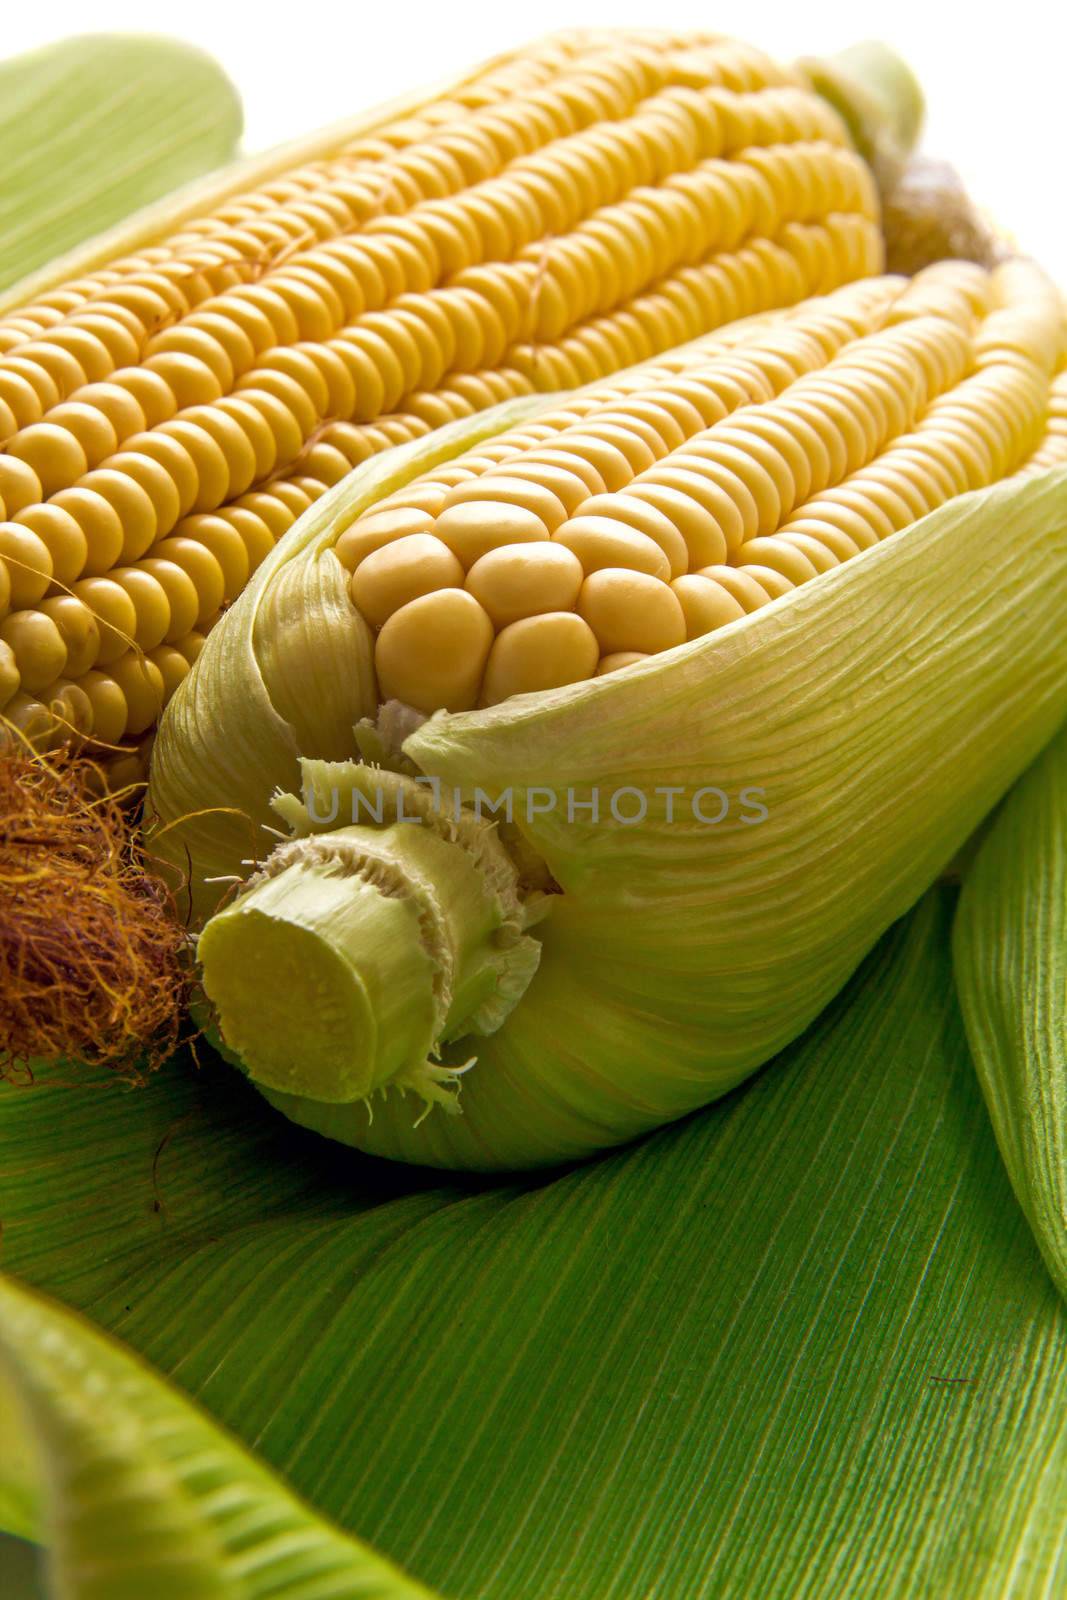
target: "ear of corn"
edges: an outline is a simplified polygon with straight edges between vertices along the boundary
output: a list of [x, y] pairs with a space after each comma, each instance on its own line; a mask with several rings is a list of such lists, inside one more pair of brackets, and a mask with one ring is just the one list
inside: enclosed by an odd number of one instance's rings
[[[297, 1120], [376, 1152], [446, 1165], [501, 1166], [561, 1159], [631, 1135], [725, 1091], [797, 1033], [831, 997], [883, 928], [911, 903], [1065, 714], [1067, 650], [1057, 618], [1067, 583], [1067, 473], [1027, 470], [1047, 444], [1049, 400], [1064, 347], [1063, 306], [1036, 268], [1017, 261], [994, 272], [948, 264], [912, 280], [880, 279], [710, 339], [564, 399], [456, 427], [374, 463], [333, 492], [271, 557], [208, 645], [162, 724], [150, 792], [165, 856], [192, 865], [195, 914], [202, 919], [232, 881], [250, 881], [208, 921], [198, 949], [225, 1043], [271, 1098]], [[471, 1059], [456, 1115], [419, 1118], [408, 1090], [448, 1103]]]
[[276, 541], [323, 491], [372, 454], [508, 398], [586, 383], [735, 319], [793, 303], [879, 269], [882, 253], [875, 182], [836, 112], [794, 72], [743, 46], [709, 36], [579, 34], [555, 39], [497, 62], [435, 98], [409, 103], [307, 150], [196, 214], [182, 201], [171, 229], [148, 235], [135, 223], [128, 254], [112, 245], [62, 284], [45, 279], [0, 318], [0, 709], [14, 729], [39, 744], [89, 734], [104, 742], [145, 737], [223, 608], [232, 602]]

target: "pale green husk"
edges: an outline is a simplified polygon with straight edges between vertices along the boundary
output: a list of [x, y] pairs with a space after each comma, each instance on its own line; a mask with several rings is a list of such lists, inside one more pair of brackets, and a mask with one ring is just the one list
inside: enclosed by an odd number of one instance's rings
[[[811, 1032], [743, 1093], [554, 1180], [467, 1185], [368, 1160], [296, 1130], [205, 1050], [127, 1094], [83, 1073], [26, 1092], [0, 1083], [0, 1196], [6, 1270], [105, 1326], [250, 1448], [309, 1504], [449, 1600], [926, 1600], [1052, 1600], [1067, 1581], [1067, 1321], [1008, 1186], [968, 1054], [947, 957], [954, 894], [943, 887], [891, 932]], [[55, 1496], [37, 1536], [77, 1519], [93, 1535], [94, 1486], [109, 1490], [110, 1472], [75, 1478], [62, 1462], [86, 1462], [84, 1433], [57, 1434], [70, 1402], [57, 1369], [73, 1350], [94, 1393], [97, 1432], [123, 1448], [140, 1484], [159, 1483], [152, 1424], [165, 1410], [142, 1367], [116, 1387], [120, 1353], [36, 1304], [23, 1320], [5, 1347], [17, 1387], [37, 1387], [39, 1432], [56, 1450]], [[219, 1469], [214, 1504], [249, 1495], [248, 1462], [164, 1391], [174, 1440], [200, 1440]], [[159, 1595], [154, 1541], [99, 1531], [100, 1559], [122, 1562], [136, 1600]], [[201, 1549], [208, 1506], [194, 1494], [182, 1509]], [[275, 1527], [277, 1482], [262, 1490], [266, 1529]], [[0, 1483], [11, 1462], [0, 1438]]]
[[47, 1536], [49, 1594], [79, 1600], [264, 1600], [283, 1593], [290, 1600], [433, 1600], [428, 1591], [318, 1517], [219, 1428], [136, 1359], [75, 1316], [0, 1278], [0, 1380], [14, 1409], [0, 1425], [4, 1459], [0, 1472], [0, 1494], [7, 1483], [41, 1504], [39, 1530]]
[[970, 1043], [1000, 1148], [1019, 1202], [1028, 1217], [1053, 1279], [1067, 1296], [1067, 734], [1060, 734], [1014, 789], [990, 829], [965, 880], [954, 932], [955, 970]]
[[[293, 1093], [273, 1098], [295, 1120], [377, 1153], [435, 1164], [491, 1168], [559, 1161], [629, 1137], [726, 1092], [803, 1029], [837, 991], [886, 926], [910, 906], [1061, 722], [1067, 707], [1067, 471], [964, 496], [805, 588], [725, 629], [613, 676], [463, 715], [437, 714], [406, 739], [402, 754], [417, 769], [465, 792], [513, 790], [523, 844], [561, 889], [540, 928], [541, 962], [525, 993], [497, 1032], [456, 1038], [440, 1052], [446, 1066], [478, 1060], [462, 1085], [461, 1116], [416, 1118], [405, 1096], [340, 1105]], [[245, 875], [274, 845], [272, 794], [301, 788], [300, 756], [338, 760], [357, 755], [352, 726], [374, 710], [368, 636], [347, 600], [344, 572], [330, 548], [345, 525], [398, 483], [524, 413], [521, 402], [394, 452], [356, 472], [321, 500], [281, 543], [216, 631], [164, 718], [154, 758], [150, 803], [167, 825], [156, 846], [176, 863], [191, 862], [200, 916], [220, 893], [204, 879]], [[768, 818], [754, 826], [735, 812], [716, 828], [670, 819], [669, 799], [652, 791], [667, 785], [759, 792]], [[636, 788], [648, 796], [648, 815], [637, 828], [566, 818], [566, 792]], [[537, 788], [557, 796], [554, 814], [528, 818], [523, 798]]]
[[[147, 36], [98, 34], [70, 39], [0, 63], [0, 292], [96, 233], [233, 157], [241, 131], [242, 115], [238, 94], [219, 66], [201, 51], [175, 40]], [[4, 303], [22, 296], [20, 287]]]

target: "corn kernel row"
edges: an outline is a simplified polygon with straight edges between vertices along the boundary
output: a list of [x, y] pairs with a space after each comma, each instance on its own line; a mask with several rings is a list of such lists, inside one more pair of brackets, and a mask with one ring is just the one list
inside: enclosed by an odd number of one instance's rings
[[740, 316], [793, 303], [875, 270], [881, 257], [872, 180], [828, 105], [757, 52], [707, 35], [564, 36], [487, 71], [455, 93], [223, 206], [165, 239], [0, 319], [0, 616], [4, 621], [0, 708], [43, 741], [53, 701], [72, 713], [63, 720], [109, 740], [126, 701], [125, 733], [139, 734], [180, 681], [181, 642], [233, 599], [271, 546], [315, 496], [371, 453], [512, 395], [583, 384]]
[[343, 532], [333, 553], [349, 571], [353, 606], [372, 631], [380, 698], [400, 700], [423, 712], [464, 710], [614, 671], [722, 627], [858, 554], [960, 493], [997, 482], [1031, 460], [1042, 439], [1063, 440], [1064, 390], [1056, 372], [1067, 351], [1067, 322], [1062, 305], [1036, 267], [1012, 261], [989, 274], [954, 263], [929, 269], [917, 279], [856, 286], [754, 331], [731, 349], [714, 340], [579, 396], [393, 494]]

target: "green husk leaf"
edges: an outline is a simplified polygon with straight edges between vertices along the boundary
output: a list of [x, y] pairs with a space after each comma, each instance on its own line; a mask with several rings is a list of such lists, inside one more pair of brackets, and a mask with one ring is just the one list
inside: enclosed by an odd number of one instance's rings
[[14, 284], [38, 267], [174, 189], [232, 158], [241, 132], [242, 114], [236, 90], [217, 64], [199, 50], [178, 41], [148, 36], [99, 34], [69, 39], [0, 64], [0, 149], [4, 175], [0, 188], [0, 290]]
[[[1046, 1600], [1067, 1582], [1067, 1321], [1011, 1193], [985, 1114], [953, 994], [948, 946], [953, 891], [940, 888], [886, 938], [812, 1032], [739, 1095], [628, 1148], [549, 1181], [425, 1188], [425, 1177], [312, 1144], [208, 1056], [199, 1074], [177, 1063], [142, 1091], [104, 1095], [93, 1085], [0, 1091], [0, 1198], [8, 1269], [90, 1313], [217, 1417], [319, 1509], [440, 1593], [475, 1600], [627, 1600], [654, 1593], [675, 1600], [874, 1600], [927, 1593], [941, 1600]], [[106, 1387], [98, 1419], [114, 1421]]]
[[1061, 733], [1012, 791], [984, 839], [965, 879], [954, 934], [956, 975], [970, 1043], [996, 1135], [1013, 1186], [1058, 1288], [1067, 1296], [1067, 734]]
[[148, 1592], [162, 1600], [261, 1600], [282, 1593], [294, 1600], [433, 1600], [427, 1591], [317, 1517], [217, 1427], [128, 1352], [68, 1312], [0, 1278], [0, 1368], [15, 1389], [16, 1403], [37, 1444], [49, 1554], [46, 1567], [51, 1594], [77, 1600], [142, 1600]]

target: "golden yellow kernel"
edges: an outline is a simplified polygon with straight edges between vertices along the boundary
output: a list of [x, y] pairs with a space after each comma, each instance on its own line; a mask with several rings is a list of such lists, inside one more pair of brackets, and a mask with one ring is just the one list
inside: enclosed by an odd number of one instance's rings
[[[84, 455], [86, 466], [70, 474], [65, 481], [69, 483], [90, 467], [96, 466], [106, 457], [116, 451], [119, 441], [116, 429], [102, 410], [96, 407], [72, 400], [61, 405], [49, 413], [44, 425], [53, 426], [66, 432], [76, 440]], [[42, 476], [42, 487], [48, 488]], [[131, 408], [137, 410], [131, 400]]]
[[652, 505], [624, 492], [592, 497], [581, 505], [578, 512], [579, 517], [600, 516], [622, 524], [650, 538], [660, 546], [668, 560], [672, 578], [687, 572], [690, 560], [689, 551], [684, 539], [672, 521]]
[[603, 655], [600, 659], [596, 672], [596, 676], [603, 676], [648, 658], [647, 652], [635, 651], [621, 651]]
[[684, 616], [687, 639], [694, 639], [737, 620], [746, 614], [745, 609], [738, 599], [723, 586], [704, 576], [689, 574], [676, 578], [670, 587], [681, 605]]
[[118, 370], [110, 376], [109, 383], [128, 393], [137, 404], [145, 420], [143, 426], [149, 430], [175, 417], [179, 405], [170, 387], [159, 373], [149, 370], [145, 365]]
[[[585, 479], [559, 466], [541, 462], [529, 461], [522, 455], [503, 460], [500, 470], [518, 484], [527, 484], [551, 494], [564, 508], [565, 517], [573, 515], [582, 502], [588, 498], [590, 491]], [[538, 510], [539, 515], [548, 523], [542, 512]]]
[[765, 592], [768, 600], [774, 600], [792, 592], [795, 586], [785, 574], [767, 566], [756, 563], [748, 565], [744, 570], [744, 576], [756, 582], [761, 590]]
[[58, 325], [49, 332], [49, 341], [73, 355], [90, 381], [103, 381], [118, 363], [135, 361], [140, 353], [139, 343], [117, 318], [96, 314], [91, 310], [80, 312], [77, 320]]
[[130, 478], [143, 490], [151, 503], [155, 516], [155, 529], [153, 540], [163, 537], [173, 529], [181, 514], [179, 491], [166, 467], [153, 457], [128, 448], [104, 461], [103, 467]]
[[20, 515], [26, 517], [41, 510], [56, 511], [70, 516], [84, 537], [86, 550], [82, 572], [85, 577], [104, 576], [121, 559], [124, 539], [121, 518], [115, 508], [99, 494], [90, 489], [75, 486], [61, 491], [45, 507], [34, 508]]
[[66, 666], [67, 652], [61, 635], [54, 621], [39, 609], [12, 611], [0, 624], [0, 639], [9, 646], [15, 657], [23, 690], [36, 694], [62, 674]]
[[206, 640], [206, 634], [198, 630], [194, 630], [184, 638], [176, 641], [174, 646], [183, 656], [190, 665], [194, 664]]
[[721, 564], [711, 564], [699, 570], [695, 575], [710, 580], [730, 594], [746, 614], [768, 604], [769, 595], [754, 576], [729, 565]]
[[6, 642], [0, 640], [0, 713], [5, 708], [19, 689], [20, 685], [19, 671], [13, 650]]
[[[57, 412], [66, 413], [68, 406], [88, 409], [103, 418], [113, 431], [118, 443], [146, 428], [147, 422], [145, 414], [134, 393], [110, 380], [75, 390], [66, 405], [56, 408]], [[89, 455], [89, 444], [82, 438], [83, 446]]]
[[295, 517], [293, 511], [275, 493], [267, 491], [251, 491], [229, 507], [230, 512], [247, 510], [267, 527], [273, 544], [291, 527]]
[[412, 600], [436, 590], [462, 587], [464, 580], [464, 570], [456, 555], [443, 542], [432, 535], [420, 533], [391, 542], [368, 554], [355, 570], [350, 585], [353, 602], [367, 621], [375, 628], [380, 628], [391, 615]]
[[[521, 463], [524, 469], [540, 474], [544, 467], [563, 473], [584, 483], [586, 487], [586, 497], [607, 492], [608, 485], [596, 466], [582, 455], [570, 451], [562, 445], [548, 445], [531, 450]], [[508, 470], [519, 473], [518, 463], [507, 462]]]
[[[73, 433], [48, 421], [32, 425], [15, 436], [6, 446], [10, 456], [24, 462], [36, 475], [41, 487], [39, 499], [45, 499], [58, 490], [71, 484], [87, 470], [88, 464], [84, 450]], [[5, 494], [5, 502], [11, 505]]]
[[152, 556], [175, 562], [193, 582], [200, 601], [196, 624], [197, 628], [203, 629], [214, 619], [227, 597], [227, 582], [232, 583], [235, 575], [233, 571], [227, 575], [215, 554], [201, 540], [174, 533], [154, 547]]
[[232, 505], [220, 513], [220, 518], [234, 529], [244, 545], [248, 561], [249, 575], [253, 573], [274, 547], [276, 536], [263, 518], [244, 506]]
[[487, 500], [466, 502], [450, 506], [437, 516], [434, 532], [458, 557], [467, 569], [489, 550], [500, 546], [522, 542], [547, 540], [550, 535], [543, 521], [534, 512], [504, 501]]
[[170, 391], [178, 412], [190, 407], [209, 404], [222, 397], [224, 390], [215, 373], [198, 357], [175, 351], [169, 351], [150, 356], [143, 364], [143, 370], [161, 379]]
[[801, 584], [816, 576], [818, 570], [811, 560], [797, 545], [777, 537], [761, 537], [747, 542], [738, 553], [737, 564], [741, 566], [757, 563], [778, 571], [795, 585]]
[[580, 559], [565, 545], [553, 540], [496, 547], [471, 565], [465, 585], [484, 608], [497, 628], [538, 613], [567, 611], [573, 609], [585, 575]]
[[579, 596], [578, 611], [596, 635], [602, 655], [633, 649], [650, 654], [671, 648], [686, 640], [686, 621], [680, 602], [667, 583], [644, 572], [609, 566], [594, 572], [586, 578]]
[[192, 579], [181, 567], [164, 557], [150, 555], [138, 563], [137, 569], [151, 577], [165, 595], [169, 612], [169, 621], [162, 640], [168, 644], [184, 637], [194, 628], [200, 611], [200, 600]]
[[[225, 409], [223, 404], [209, 406], [196, 406], [184, 411], [177, 420], [207, 435], [217, 446], [225, 460], [227, 477], [223, 498], [235, 497], [247, 490], [257, 475], [257, 457], [243, 419]], [[202, 493], [198, 498], [197, 505], [199, 509], [214, 510], [216, 505], [208, 505]], [[266, 426], [258, 412], [251, 406], [246, 409], [259, 422]]]
[[275, 438], [264, 412], [237, 395], [225, 397], [212, 409], [218, 414], [237, 424], [253, 454], [253, 481], [258, 482], [268, 477], [278, 464], [279, 441]]
[[547, 484], [538, 484], [533, 481], [493, 471], [481, 477], [458, 484], [450, 490], [442, 507], [445, 511], [454, 505], [487, 500], [512, 504], [535, 515], [551, 534], [566, 518], [568, 514], [566, 506]]
[[[226, 392], [233, 386], [235, 375], [233, 362], [220, 340], [202, 327], [178, 324], [155, 334], [146, 348], [145, 355], [149, 358], [164, 354], [176, 353], [196, 358], [213, 373], [221, 392]], [[254, 353], [246, 338], [249, 356], [254, 360]], [[166, 369], [155, 368], [161, 372], [166, 382]], [[225, 323], [225, 318], [218, 318], [219, 322]]]
[[8, 356], [4, 363], [5, 370], [2, 375], [4, 384], [17, 379], [31, 391], [43, 413], [60, 403], [62, 396], [60, 386], [42, 362], [31, 357], [27, 359], [19, 353], [14, 357]]
[[15, 456], [0, 453], [0, 514], [11, 517], [27, 507], [41, 501], [44, 497], [40, 481], [32, 467]]
[[212, 511], [225, 502], [230, 490], [231, 477], [229, 464], [222, 448], [207, 430], [181, 418], [176, 418], [160, 426], [159, 436], [179, 445], [189, 457], [196, 475], [196, 491], [190, 509], [197, 512]]
[[[771, 506], [766, 501], [761, 504], [743, 477], [717, 461], [708, 458], [689, 445], [684, 451], [676, 453], [661, 470], [664, 482], [673, 482], [681, 475], [687, 482], [689, 495], [714, 516], [721, 526], [727, 526], [730, 506], [739, 515], [746, 537], [756, 537], [764, 518], [770, 515]], [[773, 487], [767, 479], [765, 487], [773, 492]]]
[[726, 494], [717, 486], [690, 473], [661, 465], [657, 467], [655, 481], [635, 480], [627, 492], [632, 497], [651, 506], [664, 515], [681, 535], [687, 547], [689, 569], [726, 560], [730, 550], [742, 542], [743, 522], [739, 511]]
[[73, 487], [90, 490], [102, 497], [117, 512], [122, 528], [122, 546], [120, 559], [126, 563], [136, 560], [146, 552], [156, 538], [157, 516], [153, 502], [146, 490], [131, 475], [108, 468], [96, 468]]
[[804, 555], [818, 573], [828, 571], [858, 553], [851, 539], [832, 527], [820, 528], [816, 534], [790, 527], [782, 529], [774, 538], [791, 546]]
[[[792, 519], [779, 530], [778, 536], [804, 536], [832, 552], [837, 562], [849, 559], [878, 540], [879, 536], [886, 536], [894, 530], [885, 518], [885, 532], [880, 535], [871, 527], [870, 517], [862, 517], [849, 508], [823, 502], [811, 502], [802, 508], [802, 514]], [[797, 546], [807, 552], [805, 543]]]
[[182, 653], [171, 644], [165, 643], [150, 651], [150, 658], [158, 669], [162, 678], [165, 702], [169, 702], [181, 682], [190, 670], [190, 663]]
[[165, 592], [156, 579], [139, 566], [119, 566], [109, 575], [129, 596], [134, 605], [137, 620], [133, 639], [140, 650], [150, 650], [163, 641], [170, 624], [170, 609]]
[[98, 663], [105, 666], [116, 660], [132, 646], [137, 627], [137, 614], [134, 601], [124, 588], [109, 577], [91, 577], [80, 580], [72, 586], [73, 596], [84, 604], [96, 620], [99, 630], [99, 645], [96, 658]]
[[28, 528], [13, 522], [0, 522], [0, 561], [6, 570], [9, 590], [7, 603], [16, 610], [36, 604], [45, 595], [53, 576], [52, 560], [47, 547], [41, 538]]
[[[90, 374], [71, 352], [56, 342], [31, 340], [20, 346], [18, 353], [24, 371], [29, 364], [37, 367], [50, 380], [56, 397], [51, 403], [55, 404], [75, 390], [90, 381]], [[92, 375], [96, 377], [106, 377], [109, 368]]]
[[[160, 430], [133, 434], [126, 440], [120, 455], [124, 458], [129, 455], [152, 461], [163, 470], [177, 494], [177, 516], [182, 518], [192, 507], [199, 492], [199, 480], [196, 467], [189, 452], [179, 440]], [[168, 516], [174, 508], [168, 507]], [[148, 482], [143, 485], [148, 490]]]
[[484, 705], [492, 705], [518, 694], [543, 691], [590, 678], [595, 672], [600, 652], [594, 632], [581, 617], [569, 610], [528, 616], [505, 626], [494, 641], [486, 666], [481, 700]]
[[346, 456], [334, 446], [320, 442], [312, 447], [303, 458], [302, 465], [305, 472], [328, 487], [332, 487], [348, 475], [352, 468]]
[[470, 709], [477, 703], [481, 680], [494, 635], [490, 619], [472, 595], [459, 588], [436, 591], [408, 603], [388, 619], [377, 638], [375, 663], [382, 699], [396, 699], [428, 714], [440, 708], [455, 712]]
[[[5, 416], [10, 414], [13, 424], [6, 424], [5, 438], [19, 429], [40, 420], [46, 408], [46, 403], [25, 376], [8, 370], [0, 370], [0, 402], [5, 408]], [[51, 403], [56, 403], [58, 396], [53, 389]]]
[[165, 697], [163, 676], [158, 666], [149, 657], [131, 651], [114, 663], [110, 673], [121, 690], [126, 701], [127, 715], [126, 734], [133, 736], [141, 734], [156, 721], [163, 707]]
[[92, 733], [97, 740], [105, 744], [116, 744], [122, 739], [126, 731], [128, 712], [125, 696], [115, 679], [109, 675], [92, 669], [78, 680], [78, 686], [89, 700], [92, 714]]
[[53, 502], [25, 508], [13, 519], [16, 523], [29, 529], [40, 538], [48, 550], [52, 564], [53, 582], [67, 586], [83, 574], [88, 556], [88, 544], [82, 529], [71, 515]]
[[62, 677], [40, 691], [41, 699], [55, 720], [61, 737], [79, 739], [92, 731], [92, 706], [88, 697], [79, 686]]
[[68, 593], [47, 597], [40, 604], [40, 610], [53, 621], [62, 638], [66, 651], [65, 675], [76, 679], [94, 666], [99, 654], [100, 644], [100, 629], [96, 619], [82, 599]]
[[[564, 447], [568, 456], [591, 467], [602, 482], [605, 490], [611, 492], [620, 490], [630, 483], [636, 473], [628, 456], [623, 450], [617, 438], [618, 430], [607, 430], [604, 439], [592, 430], [596, 424], [590, 423], [590, 432], [566, 432]], [[642, 468], [655, 464], [650, 452], [646, 452], [648, 460], [643, 460]], [[614, 431], [616, 438], [607, 437]], [[599, 492], [592, 488], [591, 493]]]
[[367, 555], [392, 541], [422, 533], [434, 533], [434, 518], [429, 513], [414, 507], [400, 506], [365, 515], [357, 519], [340, 537], [334, 547], [334, 553], [348, 571], [353, 572]]
[[9, 727], [26, 742], [39, 750], [50, 748], [57, 740], [58, 731], [55, 720], [46, 706], [34, 697], [19, 689], [12, 697], [4, 709], [3, 723], [0, 727], [0, 749], [7, 743]]
[[237, 530], [221, 516], [213, 514], [198, 514], [184, 519], [175, 531], [178, 537], [194, 540], [213, 556], [223, 574], [224, 590], [224, 602], [228, 603], [235, 599], [247, 582], [251, 571], [248, 549]]
[[315, 431], [321, 419], [320, 414], [302, 387], [285, 373], [260, 367], [249, 372], [238, 384], [234, 395], [258, 405], [260, 401], [273, 401], [277, 408], [288, 415], [300, 436], [301, 444]]
[[661, 545], [645, 534], [609, 516], [588, 516], [581, 514], [561, 526], [553, 536], [553, 541], [570, 550], [579, 559], [586, 575], [604, 568], [628, 568], [649, 574], [667, 583], [671, 576], [671, 564]]

